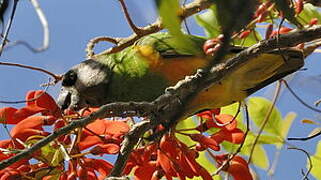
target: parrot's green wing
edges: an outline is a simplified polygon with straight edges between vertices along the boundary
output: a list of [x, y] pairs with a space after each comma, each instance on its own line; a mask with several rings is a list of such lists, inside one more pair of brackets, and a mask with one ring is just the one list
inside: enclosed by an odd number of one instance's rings
[[[159, 65], [153, 66], [154, 62], [162, 63], [162, 61], [167, 61], [171, 62], [173, 58], [180, 58], [185, 59], [193, 55], [184, 49], [175, 48], [175, 44], [173, 38], [167, 33], [157, 33], [143, 38], [130, 47], [118, 53], [112, 54], [107, 56], [99, 62], [107, 62], [108, 66], [112, 68], [113, 73], [111, 77], [110, 76], [109, 90], [107, 94], [108, 98], [108, 102], [121, 101], [151, 101], [164, 92], [165, 88], [173, 84], [169, 79], [164, 76], [165, 72], [157, 71], [156, 69]], [[199, 38], [192, 36], [188, 36], [201, 46], [205, 40], [201, 38]]]
[[[166, 33], [156, 33], [149, 36], [147, 36], [143, 38], [136, 43], [137, 46], [145, 46], [143, 45], [149, 46], [155, 51], [159, 53], [164, 59], [171, 58], [173, 58], [185, 56], [193, 56], [193, 55], [188, 48], [184, 49], [183, 47], [175, 45], [176, 41], [170, 34]], [[202, 37], [198, 36], [186, 35], [186, 37], [190, 39], [197, 47], [202, 47], [206, 39]], [[199, 56], [203, 56], [205, 54], [201, 51], [200, 50], [199, 55]]]

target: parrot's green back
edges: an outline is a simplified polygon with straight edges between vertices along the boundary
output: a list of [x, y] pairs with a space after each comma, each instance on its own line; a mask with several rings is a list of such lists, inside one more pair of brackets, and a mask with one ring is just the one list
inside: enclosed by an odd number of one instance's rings
[[[152, 65], [153, 61], [171, 61], [177, 57], [181, 58], [184, 57], [184, 59], [194, 57], [185, 49], [181, 49], [175, 48], [175, 42], [171, 36], [167, 33], [157, 33], [143, 38], [130, 47], [120, 52], [109, 55], [105, 55], [97, 58], [99, 61], [105, 64], [110, 68], [112, 72], [110, 80], [108, 95], [108, 102], [123, 101], [151, 101], [158, 97], [160, 94], [164, 93], [165, 89], [174, 83], [161, 72], [157, 72], [156, 68]], [[201, 47], [205, 40], [206, 39], [194, 36], [188, 36]], [[173, 71], [175, 71], [177, 67], [173, 67]], [[205, 64], [206, 60], [207, 59], [203, 59]]]

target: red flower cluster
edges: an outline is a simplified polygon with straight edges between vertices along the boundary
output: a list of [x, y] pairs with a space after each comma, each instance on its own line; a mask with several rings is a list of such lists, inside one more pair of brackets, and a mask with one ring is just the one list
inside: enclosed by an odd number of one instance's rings
[[[71, 140], [71, 134], [61, 136], [55, 141], [37, 151], [27, 158], [13, 164], [7, 168], [0, 171], [0, 180], [23, 178], [50, 179], [50, 178], [63, 180], [66, 179], [75, 179], [78, 177], [81, 179], [102, 179], [108, 175], [113, 166], [107, 161], [100, 159], [87, 158], [85, 155], [89, 154], [93, 155], [114, 154], [118, 153], [123, 137], [129, 130], [128, 124], [124, 121], [115, 121], [102, 119], [98, 119], [82, 129], [78, 129], [74, 133], [76, 137], [74, 141]], [[0, 108], [0, 119], [1, 123], [14, 125], [10, 132], [11, 139], [0, 141], [0, 146], [3, 150], [0, 153], [0, 161], [7, 159], [15, 155], [17, 151], [24, 149], [35, 143], [51, 133], [43, 126], [52, 126], [54, 131], [66, 125], [75, 118], [79, 118], [80, 116], [76, 113], [68, 112], [64, 116], [52, 97], [43, 91], [32, 91], [27, 93], [26, 100], [26, 106], [22, 108], [18, 109], [10, 107]], [[87, 109], [81, 116], [82, 117], [87, 116], [96, 109]], [[68, 157], [61, 152], [61, 148], [66, 150], [70, 148], [70, 152], [66, 152]], [[71, 160], [68, 164], [68, 168], [65, 167], [64, 160]], [[30, 163], [31, 158], [40, 161], [37, 163]], [[87, 152], [82, 151], [87, 150]]]
[[[102, 180], [108, 175], [113, 167], [112, 164], [104, 160], [100, 159], [95, 159], [83, 157], [78, 160], [79, 161], [73, 160], [68, 163], [68, 170], [61, 174], [59, 180], [76, 180], [77, 178], [87, 180], [93, 180], [97, 179]], [[94, 173], [98, 171], [99, 175], [98, 177], [96, 173]], [[51, 178], [49, 175], [47, 179]]]
[[196, 115], [206, 120], [203, 122], [195, 129], [197, 130], [201, 133], [206, 131], [211, 128], [219, 128], [219, 131], [215, 133], [208, 136], [201, 134], [191, 134], [189, 135], [191, 139], [200, 143], [196, 146], [199, 150], [203, 150], [207, 148], [210, 148], [215, 151], [219, 151], [220, 149], [219, 144], [223, 142], [223, 141], [227, 141], [236, 144], [241, 144], [244, 140], [244, 135], [243, 131], [238, 128], [237, 127], [237, 122], [233, 116], [226, 114], [220, 114], [220, 113], [219, 109], [213, 109], [215, 110], [207, 111], [206, 111]]
[[179, 179], [183, 179], [197, 177], [201, 177], [206, 180], [211, 180], [212, 176], [207, 172], [205, 168], [200, 165], [196, 160], [198, 153], [197, 151], [188, 147], [183, 143], [177, 139], [172, 135], [166, 134], [168, 135], [163, 136], [160, 143], [156, 143], [143, 148], [136, 149], [131, 155], [126, 167], [124, 171], [125, 174], [129, 174], [133, 170], [136, 180], [156, 180], [160, 179], [164, 176], [169, 180], [173, 179], [173, 177], [178, 177]]
[[[159, 143], [154, 143], [144, 147], [135, 150], [131, 155], [124, 171], [124, 174], [129, 174], [132, 170], [134, 173], [135, 179], [140, 180], [157, 180], [165, 177], [168, 179], [178, 178], [184, 180], [187, 178], [202, 177], [202, 179], [209, 180], [213, 179], [209, 172], [196, 161], [199, 152], [209, 148], [215, 151], [220, 151], [220, 143], [224, 141], [228, 141], [235, 144], [241, 144], [244, 140], [244, 134], [241, 130], [237, 128], [237, 123], [232, 115], [220, 114], [220, 109], [215, 109], [213, 110], [203, 112], [197, 115], [206, 120], [194, 129], [200, 132], [200, 133], [189, 134], [180, 132], [180, 130], [175, 131], [162, 137]], [[189, 136], [193, 141], [197, 142], [197, 146], [189, 147], [178, 139], [177, 139], [174, 132]], [[224, 169], [234, 177], [245, 180], [251, 180], [252, 178], [250, 173], [245, 177], [235, 174], [231, 165], [230, 169]], [[201, 134], [211, 128], [219, 128], [217, 132], [210, 135]], [[248, 172], [249, 168], [245, 160], [238, 156], [237, 157], [245, 162], [244, 169]], [[221, 165], [225, 160], [214, 158], [218, 165]], [[229, 164], [235, 164], [233, 159]], [[242, 167], [239, 169], [243, 170]]]

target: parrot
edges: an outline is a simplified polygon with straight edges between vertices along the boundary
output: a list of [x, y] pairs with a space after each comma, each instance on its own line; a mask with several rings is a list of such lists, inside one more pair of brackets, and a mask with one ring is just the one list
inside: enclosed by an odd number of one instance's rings
[[[175, 37], [167, 32], [158, 32], [141, 38], [132, 45], [119, 52], [111, 54], [97, 56], [94, 58], [88, 59], [73, 67], [63, 75], [62, 82], [62, 86], [57, 100], [62, 109], [70, 108], [75, 110], [87, 107], [98, 107], [105, 104], [114, 102], [147, 101], [152, 101], [164, 93], [167, 88], [174, 85], [180, 80], [189, 75], [196, 73], [198, 69], [204, 68], [211, 60], [211, 55], [210, 57], [203, 52], [196, 55], [182, 46], [176, 46]], [[186, 118], [204, 110], [223, 107], [243, 100], [250, 95], [268, 85], [300, 69], [304, 64], [304, 56], [302, 50], [295, 48], [285, 48], [283, 49], [276, 49], [269, 52], [261, 54], [256, 57], [250, 59], [220, 81], [200, 92], [186, 105], [185, 111]], [[220, 62], [224, 62], [246, 48], [231, 45], [228, 49], [228, 55]], [[207, 39], [203, 37], [194, 35], [185, 35], [198, 47], [202, 47]]]

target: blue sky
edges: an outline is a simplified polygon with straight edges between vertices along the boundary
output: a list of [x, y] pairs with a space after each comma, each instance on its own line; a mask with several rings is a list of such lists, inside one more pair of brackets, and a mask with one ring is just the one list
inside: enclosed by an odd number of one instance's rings
[[[128, 36], [132, 33], [124, 18], [117, 0], [98, 0], [94, 1], [86, 0], [41, 0], [40, 4], [45, 13], [48, 20], [50, 31], [50, 46], [47, 51], [40, 53], [33, 53], [21, 45], [6, 50], [0, 58], [0, 61], [12, 62], [31, 65], [44, 68], [54, 73], [61, 74], [65, 72], [72, 66], [84, 60], [85, 56], [85, 48], [88, 41], [92, 38], [102, 35], [120, 37]], [[0, 100], [23, 100], [27, 91], [31, 90], [40, 89], [39, 85], [48, 81], [48, 77], [41, 73], [12, 67], [0, 66]], [[18, 40], [23, 40], [28, 42], [35, 47], [41, 46], [42, 42], [43, 31], [35, 12], [29, 1], [19, 1], [19, 3], [13, 25], [8, 38], [13, 41]], [[319, 53], [307, 58], [305, 67], [309, 69], [303, 72], [297, 73], [292, 84], [295, 91], [310, 104], [321, 97], [320, 93], [321, 89], [321, 80], [319, 67], [321, 67]], [[278, 104], [284, 116], [288, 112], [293, 111], [298, 113], [298, 117], [295, 122], [290, 132], [290, 136], [306, 136], [316, 126], [301, 124], [299, 119], [308, 118], [320, 121], [320, 115], [319, 115], [299, 104], [285, 89]], [[306, 166], [306, 159], [305, 155], [297, 151], [289, 150], [283, 150], [281, 156], [275, 176], [275, 179], [301, 179], [300, 170]], [[156, 13], [152, 1], [148, 0], [131, 1], [127, 0], [128, 7], [135, 23], [140, 26], [144, 26], [154, 21], [156, 17]], [[297, 146], [305, 149], [309, 152], [314, 153], [315, 145], [320, 138], [316, 138], [307, 142], [290, 142]], [[194, 34], [203, 35], [202, 30], [190, 21], [189, 26]], [[270, 98], [273, 85], [255, 94], [264, 95]], [[59, 85], [49, 88], [48, 92], [56, 98], [59, 90]], [[109, 46], [109, 44], [101, 43], [96, 50], [98, 51]], [[270, 146], [266, 146], [269, 155], [273, 154], [274, 148]], [[3, 129], [0, 134], [2, 139], [7, 137]], [[265, 179], [263, 171], [257, 170], [264, 180]], [[8, 106], [0, 103], [0, 107]]]

